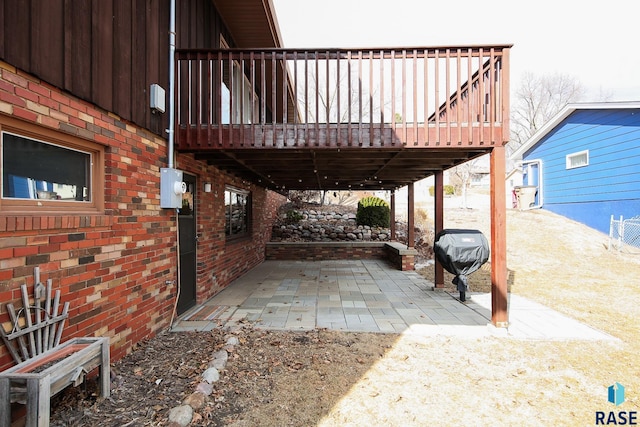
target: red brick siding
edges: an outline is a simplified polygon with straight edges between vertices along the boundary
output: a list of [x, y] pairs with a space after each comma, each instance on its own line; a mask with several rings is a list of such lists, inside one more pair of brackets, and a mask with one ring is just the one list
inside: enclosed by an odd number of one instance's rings
[[334, 244], [328, 243], [324, 244], [304, 243], [298, 244], [276, 243], [272, 242], [267, 245], [267, 253], [266, 258], [269, 260], [295, 260], [318, 261], [322, 260], [367, 259], [386, 259], [386, 254], [384, 244], [378, 243], [366, 244], [368, 243], [348, 245]]
[[[24, 119], [31, 123], [105, 145], [104, 212], [95, 215], [63, 214], [0, 214], [0, 322], [7, 322], [6, 303], [14, 300], [19, 307], [19, 288], [22, 283], [33, 285], [33, 268], [40, 266], [42, 282], [52, 278], [53, 288], [61, 290], [63, 302], [70, 302], [70, 315], [63, 340], [79, 336], [110, 336], [112, 360], [117, 360], [129, 352], [134, 344], [168, 327], [175, 300], [175, 286], [165, 284], [176, 279], [176, 211], [159, 208], [160, 168], [167, 164], [166, 140], [83, 101], [74, 98], [0, 61], [0, 113]], [[202, 193], [202, 185], [198, 185], [197, 227], [200, 238], [198, 242], [197, 298], [200, 303], [229, 284], [234, 279], [264, 260], [264, 244], [270, 237], [271, 223], [277, 207], [284, 200], [281, 196], [224, 174], [218, 170], [185, 154], [177, 156], [176, 167], [197, 176], [199, 182], [211, 182], [215, 191]], [[226, 244], [224, 233], [224, 183], [251, 190], [253, 198], [253, 234], [247, 241]], [[14, 365], [4, 345], [0, 345], [0, 371]]]
[[415, 254], [411, 251], [404, 250], [401, 252], [385, 243], [371, 242], [345, 243], [336, 242], [332, 243], [311, 243], [313, 242], [297, 243], [269, 242], [266, 247], [266, 260], [291, 260], [312, 261], [333, 260], [356, 259], [360, 260], [369, 259], [380, 259], [387, 260], [397, 268], [403, 271], [415, 270]]
[[[196, 212], [197, 218], [197, 232], [199, 236], [197, 248], [197, 301], [202, 302], [214, 295], [244, 273], [265, 260], [265, 245], [270, 240], [272, 227], [279, 206], [287, 200], [283, 196], [226, 174], [213, 167], [197, 161], [190, 155], [179, 155], [175, 167], [189, 172], [197, 176]], [[226, 185], [250, 191], [252, 200], [251, 237], [227, 241], [225, 236], [224, 193]], [[205, 181], [212, 184], [212, 190], [209, 194], [203, 191]]]
[[409, 254], [400, 254], [396, 251], [392, 250], [387, 250], [386, 254], [389, 261], [401, 271], [411, 271], [415, 269], [415, 255]]

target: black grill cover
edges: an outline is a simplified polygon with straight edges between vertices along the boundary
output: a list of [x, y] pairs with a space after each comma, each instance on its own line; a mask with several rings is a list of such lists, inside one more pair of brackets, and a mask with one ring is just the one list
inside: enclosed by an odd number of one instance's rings
[[490, 252], [488, 242], [484, 235], [478, 230], [460, 229], [444, 229], [436, 235], [434, 246], [434, 251], [437, 259], [448, 272], [456, 276], [452, 282], [456, 285], [459, 292], [466, 292], [468, 289], [467, 276], [477, 270], [488, 260]]

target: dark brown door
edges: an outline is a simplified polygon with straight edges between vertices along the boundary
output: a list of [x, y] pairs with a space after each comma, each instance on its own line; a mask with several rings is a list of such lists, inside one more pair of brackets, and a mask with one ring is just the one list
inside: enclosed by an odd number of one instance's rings
[[196, 214], [196, 190], [196, 177], [192, 175], [184, 174], [182, 179], [187, 185], [187, 191], [183, 196], [183, 200], [182, 207], [179, 211], [179, 216], [178, 220], [179, 226], [180, 288], [180, 293], [177, 305], [177, 314], [179, 315], [191, 308], [196, 304]]

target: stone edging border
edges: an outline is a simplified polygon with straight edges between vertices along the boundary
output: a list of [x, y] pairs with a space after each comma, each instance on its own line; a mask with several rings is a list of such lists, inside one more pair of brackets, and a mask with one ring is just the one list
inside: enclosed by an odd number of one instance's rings
[[201, 374], [202, 381], [196, 386], [196, 390], [184, 399], [182, 404], [171, 409], [168, 416], [169, 422], [168, 427], [186, 427], [192, 422], [195, 411], [204, 407], [207, 397], [211, 395], [213, 391], [213, 384], [220, 380], [220, 373], [225, 367], [229, 357], [229, 352], [232, 352], [234, 347], [239, 344], [239, 340], [236, 336], [230, 335], [227, 339], [224, 348], [213, 353], [211, 360], [209, 361], [207, 369]]

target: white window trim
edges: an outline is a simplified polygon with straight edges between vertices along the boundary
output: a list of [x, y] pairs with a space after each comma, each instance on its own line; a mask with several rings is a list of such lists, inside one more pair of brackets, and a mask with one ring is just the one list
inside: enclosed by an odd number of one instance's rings
[[[589, 150], [585, 150], [577, 152], [566, 155], [566, 169], [574, 169], [587, 166], [589, 165]], [[583, 156], [587, 157], [586, 158], [586, 163], [578, 165], [572, 165], [572, 160], [575, 158], [581, 157]]]

